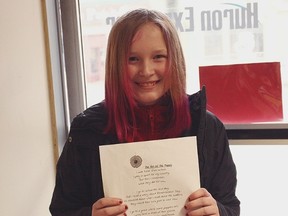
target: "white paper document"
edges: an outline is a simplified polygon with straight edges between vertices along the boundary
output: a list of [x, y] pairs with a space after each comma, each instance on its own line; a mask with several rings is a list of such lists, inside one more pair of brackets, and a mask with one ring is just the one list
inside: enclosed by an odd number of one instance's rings
[[200, 187], [200, 183], [196, 137], [187, 137], [139, 142], [120, 144], [106, 145], [100, 146], [100, 152], [101, 168], [103, 183], [105, 197], [115, 197], [123, 199], [124, 203], [128, 205], [127, 216], [143, 216], [147, 215], [154, 216], [185, 216], [184, 206], [189, 195]]

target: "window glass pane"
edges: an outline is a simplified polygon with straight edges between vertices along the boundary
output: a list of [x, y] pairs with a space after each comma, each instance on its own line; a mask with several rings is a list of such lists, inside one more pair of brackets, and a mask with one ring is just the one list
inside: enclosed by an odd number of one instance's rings
[[[216, 0], [210, 1], [164, 0], [153, 1], [149, 0], [135, 1], [131, 0], [80, 0], [80, 4], [82, 35], [88, 107], [104, 99], [104, 78], [107, 38], [112, 25], [119, 16], [130, 10], [142, 7], [159, 10], [169, 15], [175, 24], [180, 36], [186, 60], [187, 70], [187, 93], [197, 92], [203, 83], [207, 86], [208, 108], [216, 114], [227, 125], [275, 122], [279, 124], [288, 122], [288, 112], [284, 111], [288, 109], [288, 47], [286, 26], [288, 22], [288, 0], [238, 1], [228, 1], [231, 3], [225, 3]], [[229, 110], [239, 110], [233, 114], [241, 118], [234, 119], [233, 115], [229, 116]], [[215, 92], [213, 88], [220, 90], [220, 86], [223, 91]], [[265, 114], [270, 113], [272, 117]], [[248, 111], [243, 113], [243, 109]]]

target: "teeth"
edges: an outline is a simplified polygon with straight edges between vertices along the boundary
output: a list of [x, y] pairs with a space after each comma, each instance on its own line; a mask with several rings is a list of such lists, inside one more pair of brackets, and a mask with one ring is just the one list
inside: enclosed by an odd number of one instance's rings
[[137, 84], [141, 87], [151, 87], [156, 85], [156, 82], [154, 81], [152, 82], [139, 83]]

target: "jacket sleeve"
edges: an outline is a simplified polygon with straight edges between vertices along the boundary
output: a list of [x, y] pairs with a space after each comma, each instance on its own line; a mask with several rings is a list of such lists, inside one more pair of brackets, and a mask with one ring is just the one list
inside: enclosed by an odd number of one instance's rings
[[83, 167], [83, 158], [87, 158], [87, 154], [83, 149], [79, 148], [79, 144], [81, 137], [78, 135], [70, 132], [69, 137], [66, 142], [63, 150], [59, 159], [57, 163], [56, 174], [56, 181], [54, 190], [51, 202], [49, 209], [52, 215], [53, 216], [91, 216], [91, 207], [93, 203], [91, 201], [91, 197], [89, 189], [89, 182], [87, 179], [87, 173], [85, 173], [85, 170], [89, 170], [89, 167]]
[[203, 166], [202, 175], [202, 186], [206, 188], [212, 195], [216, 199], [220, 213], [220, 216], [240, 216], [240, 202], [235, 194], [237, 182], [237, 174], [236, 169], [229, 146], [228, 140], [225, 128], [221, 121], [215, 116], [207, 111], [205, 130], [203, 152], [205, 165]]

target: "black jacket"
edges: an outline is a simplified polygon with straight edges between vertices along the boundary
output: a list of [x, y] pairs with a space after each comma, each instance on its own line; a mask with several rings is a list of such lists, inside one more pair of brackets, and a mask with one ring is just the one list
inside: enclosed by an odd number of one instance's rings
[[[56, 183], [50, 206], [50, 211], [53, 216], [90, 216], [93, 203], [104, 196], [101, 175], [99, 155], [99, 145], [118, 143], [117, 137], [103, 134], [103, 129], [107, 121], [105, 108], [103, 103], [99, 103], [89, 108], [75, 118], [71, 125], [69, 136], [57, 164]], [[207, 189], [217, 201], [221, 216], [236, 216], [240, 215], [240, 203], [238, 199], [235, 195], [235, 191], [237, 182], [236, 175], [236, 170], [229, 147], [227, 136], [224, 126], [218, 118], [206, 110], [206, 104], [205, 87], [194, 95], [189, 96], [189, 100], [192, 119], [191, 130], [187, 132], [184, 136], [197, 135], [198, 154], [200, 174], [201, 186]]]

